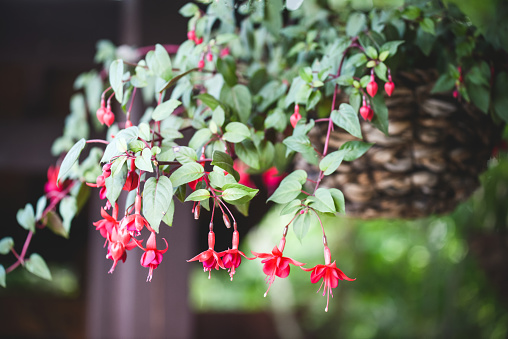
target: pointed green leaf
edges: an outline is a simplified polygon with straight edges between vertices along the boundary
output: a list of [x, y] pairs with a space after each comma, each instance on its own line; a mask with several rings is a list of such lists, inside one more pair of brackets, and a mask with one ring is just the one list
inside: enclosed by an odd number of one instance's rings
[[210, 192], [206, 189], [198, 189], [190, 194], [185, 200], [186, 201], [201, 201], [207, 199], [211, 197]]
[[180, 14], [185, 17], [191, 17], [195, 15], [197, 13], [199, 13], [199, 8], [196, 4], [192, 3], [188, 3], [182, 7], [179, 11]]
[[173, 113], [175, 109], [181, 105], [181, 101], [174, 99], [170, 99], [166, 101], [157, 106], [152, 113], [152, 119], [156, 121], [161, 121], [169, 117]]
[[312, 152], [313, 148], [310, 141], [308, 137], [301, 135], [297, 135], [299, 136], [290, 136], [283, 140], [284, 145], [286, 145], [288, 149], [288, 151], [294, 151], [302, 153]]
[[276, 203], [283, 204], [288, 203], [294, 199], [301, 194], [302, 186], [297, 180], [283, 181], [275, 191], [268, 199], [267, 201], [272, 201]]
[[232, 157], [228, 154], [224, 152], [218, 151], [214, 151], [213, 155], [212, 156], [212, 161], [211, 165], [213, 165], [221, 168], [233, 176], [237, 182], [240, 180], [240, 176], [238, 172], [234, 169], [233, 161]]
[[52, 232], [65, 238], [68, 238], [69, 235], [67, 230], [64, 228], [63, 223], [59, 216], [55, 212], [51, 211], [49, 211], [46, 215], [43, 221], [43, 222]]
[[111, 168], [111, 174], [114, 175], [118, 175], [118, 174], [122, 169], [123, 166], [127, 160], [127, 157], [125, 156], [121, 156], [117, 158], [113, 162]]
[[324, 172], [324, 175], [328, 175], [334, 172], [340, 165], [343, 160], [346, 153], [346, 151], [340, 150], [331, 153], [327, 155], [320, 161], [319, 166], [320, 170]]
[[293, 226], [293, 230], [298, 240], [301, 242], [302, 240], [308, 232], [308, 231], [310, 227], [311, 218], [310, 216], [310, 212], [306, 212], [308, 213], [300, 214], [295, 220]]
[[196, 96], [193, 98], [201, 100], [203, 103], [204, 104], [213, 110], [214, 110], [219, 106], [221, 105], [221, 102], [211, 95], [207, 93], [203, 93]]
[[122, 165], [120, 172], [117, 174], [112, 174], [108, 177], [105, 180], [106, 192], [106, 196], [109, 201], [113, 207], [122, 190], [126, 180], [127, 176], [127, 167]]
[[[246, 86], [237, 84], [233, 88], [229, 89], [225, 86], [223, 87], [224, 99], [237, 115], [242, 123], [246, 123], [251, 115], [252, 107], [252, 98], [251, 94], [249, 90]], [[221, 101], [223, 98], [223, 96], [221, 92]]]
[[189, 147], [194, 149], [197, 150], [201, 148], [211, 140], [212, 134], [211, 130], [207, 128], [203, 128], [196, 131], [189, 142]]
[[25, 261], [25, 268], [31, 273], [44, 279], [51, 280], [52, 280], [51, 274], [47, 265], [43, 258], [38, 254], [37, 253], [33, 253], [28, 260]]
[[339, 190], [335, 188], [331, 188], [330, 187], [329, 192], [334, 202], [335, 207], [335, 211], [339, 212], [340, 213], [345, 213], [345, 202], [343, 193]]
[[331, 114], [331, 118], [335, 125], [342, 128], [352, 135], [356, 137], [361, 139], [362, 135], [359, 120], [357, 114], [351, 105], [344, 103], [340, 105], [339, 110], [334, 110]]
[[204, 175], [204, 171], [203, 167], [199, 164], [194, 162], [195, 163], [185, 163], [173, 173], [170, 177], [173, 187], [176, 187], [187, 183], [191, 181], [196, 180], [200, 178]]
[[143, 122], [138, 125], [138, 134], [139, 138], [143, 139], [143, 140], [147, 141], [151, 140], [152, 136], [151, 138], [150, 128], [149, 125], [145, 122]]
[[226, 56], [225, 58], [217, 58], [216, 67], [217, 65], [217, 70], [223, 77], [226, 83], [229, 87], [233, 87], [237, 84], [236, 67], [236, 63], [234, 58], [230, 56]]
[[174, 200], [172, 199], [169, 207], [168, 210], [164, 216], [162, 220], [165, 224], [171, 227], [173, 223], [175, 207]]
[[239, 122], [232, 122], [227, 125], [225, 129], [226, 131], [223, 136], [224, 140], [235, 143], [238, 143], [246, 139], [250, 139], [251, 134], [249, 128], [245, 125]]
[[158, 180], [154, 177], [149, 178], [144, 185], [143, 194], [143, 214], [150, 225], [158, 234], [159, 231], [159, 226], [165, 214], [169, 209], [173, 194], [173, 186], [169, 178], [162, 176]]
[[236, 205], [240, 205], [244, 204], [252, 199], [256, 195], [259, 190], [257, 189], [253, 189], [243, 185], [235, 183], [236, 184], [227, 184], [223, 186], [224, 190], [221, 195], [223, 200], [231, 204]]
[[124, 152], [119, 151], [117, 145], [121, 139], [124, 139], [127, 145], [132, 142], [138, 138], [138, 126], [133, 126], [122, 130], [116, 134], [114, 139], [108, 144], [100, 161], [102, 163], [108, 162], [114, 157], [119, 155]]
[[246, 164], [254, 169], [260, 169], [260, 160], [259, 156], [258, 151], [253, 142], [249, 140], [247, 140], [235, 145], [235, 150], [236, 154], [240, 160]]
[[371, 101], [373, 108], [374, 112], [374, 116], [372, 120], [372, 124], [383, 133], [388, 136], [388, 110], [385, 103], [384, 98], [382, 94], [378, 93]]
[[17, 215], [16, 213], [16, 218], [19, 224], [25, 229], [30, 231], [35, 232], [35, 215], [33, 207], [31, 204], [26, 204], [25, 208], [23, 209], [18, 210]]
[[333, 213], [337, 212], [335, 208], [335, 204], [330, 192], [329, 189], [320, 188], [315, 192], [314, 196], [309, 196], [306, 200], [310, 202], [309, 206], [316, 210], [325, 213]]
[[144, 148], [141, 153], [141, 154], [136, 157], [135, 161], [135, 165], [138, 169], [149, 172], [153, 172], [153, 167], [151, 159], [152, 155], [152, 151], [148, 148]]
[[304, 0], [286, 0], [286, 8], [291, 11], [297, 10], [302, 4]]
[[61, 200], [59, 208], [60, 215], [62, 216], [63, 220], [63, 227], [66, 235], [70, 233], [71, 222], [77, 212], [77, 203], [76, 198], [71, 196], [67, 196]]
[[35, 220], [40, 220], [41, 218], [47, 203], [47, 199], [44, 195], [39, 198], [37, 203], [36, 206]]
[[313, 79], [312, 70], [310, 67], [306, 67], [304, 68], [300, 68], [299, 73], [300, 77], [307, 83], [312, 82]]
[[351, 161], [355, 160], [360, 157], [364, 154], [372, 147], [373, 143], [368, 143], [361, 141], [346, 141], [339, 149], [345, 151], [344, 161]]
[[13, 247], [14, 245], [14, 241], [12, 237], [6, 237], [0, 240], [0, 254], [2, 254], [4, 255], [9, 253]]
[[160, 44], [156, 44], [154, 53], [154, 57], [151, 60], [151, 67], [155, 74], [166, 81], [170, 81], [173, 77], [171, 61], [169, 55], [164, 47]]
[[4, 268], [3, 265], [0, 265], [0, 286], [6, 288], [6, 273]]
[[291, 173], [282, 180], [281, 183], [282, 184], [289, 181], [295, 181], [299, 182], [302, 186], [306, 183], [307, 179], [307, 172], [303, 171], [305, 170], [298, 169], [300, 170], [296, 170]]
[[176, 160], [182, 164], [189, 163], [195, 163], [197, 160], [197, 154], [195, 150], [189, 147], [184, 146], [174, 147], [174, 152]]
[[86, 144], [85, 138], [81, 139], [75, 144], [72, 147], [66, 155], [62, 163], [58, 174], [57, 183], [66, 179], [70, 171], [73, 166], [77, 161], [80, 155]]
[[287, 214], [293, 215], [303, 208], [302, 203], [299, 199], [296, 199], [291, 201], [281, 210], [280, 215], [289, 215]]
[[122, 80], [124, 72], [124, 67], [123, 60], [117, 59], [110, 64], [109, 73], [109, 81], [113, 90], [115, 93], [115, 97], [118, 102], [122, 104], [123, 94], [123, 84]]

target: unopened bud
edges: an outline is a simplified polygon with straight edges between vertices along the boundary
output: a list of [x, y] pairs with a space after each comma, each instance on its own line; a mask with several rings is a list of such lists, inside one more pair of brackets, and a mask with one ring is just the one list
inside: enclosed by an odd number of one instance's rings
[[228, 216], [226, 215], [228, 214], [223, 214], [223, 219], [224, 223], [227, 228], [231, 228], [231, 224]]
[[194, 219], [197, 220], [199, 219], [200, 215], [200, 203], [199, 203], [195, 206], [194, 211]]

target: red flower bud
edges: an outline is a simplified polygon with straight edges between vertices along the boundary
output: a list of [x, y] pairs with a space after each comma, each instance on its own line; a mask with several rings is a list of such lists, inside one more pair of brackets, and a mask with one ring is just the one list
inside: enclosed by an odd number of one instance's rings
[[194, 30], [190, 30], [189, 32], [188, 30], [187, 36], [189, 40], [195, 40], [196, 37], [195, 32]]
[[96, 115], [98, 120], [101, 124], [102, 126], [104, 123], [104, 116], [106, 111], [105, 107], [102, 106], [97, 110]]
[[207, 60], [210, 62], [214, 61], [213, 60], [213, 54], [212, 53], [208, 53], [207, 56]]
[[129, 120], [128, 119], [125, 123], [125, 128], [128, 128], [133, 126], [132, 122]]
[[97, 187], [101, 187], [105, 185], [105, 177], [103, 175], [99, 175], [96, 180]]
[[198, 68], [201, 69], [205, 67], [205, 63], [204, 59], [200, 59], [202, 60], [199, 60], [198, 64]]
[[391, 81], [387, 82], [386, 82], [384, 86], [385, 90], [385, 92], [389, 95], [387, 96], [391, 96], [393, 92], [394, 88], [395, 87], [393, 82]]
[[114, 113], [112, 112], [110, 108], [106, 108], [106, 112], [104, 114], [103, 119], [105, 124], [109, 127], [114, 123], [115, 117]]
[[197, 36], [194, 40], [194, 42], [198, 45], [202, 43], [203, 41], [203, 37], [197, 38]]
[[376, 95], [378, 88], [378, 86], [376, 82], [372, 80], [367, 84], [367, 85], [366, 89], [368, 94], [372, 97], [374, 97]]
[[290, 122], [293, 127], [294, 128], [295, 128], [298, 122], [302, 117], [299, 113], [296, 112], [292, 114], [290, 118]]
[[363, 118], [363, 119], [367, 121], [371, 121], [373, 117], [374, 113], [370, 106], [365, 106], [365, 105], [360, 108], [360, 114]]

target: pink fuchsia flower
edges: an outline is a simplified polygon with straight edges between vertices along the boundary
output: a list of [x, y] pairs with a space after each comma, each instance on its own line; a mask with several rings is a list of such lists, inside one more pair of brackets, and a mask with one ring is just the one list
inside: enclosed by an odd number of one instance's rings
[[352, 279], [346, 276], [340, 269], [336, 267], [336, 262], [330, 263], [331, 259], [331, 255], [328, 246], [325, 245], [324, 253], [325, 259], [325, 265], [317, 265], [312, 268], [306, 268], [300, 267], [306, 271], [312, 271], [311, 276], [311, 283], [317, 283], [323, 277], [323, 281], [318, 291], [323, 287], [323, 296], [327, 293], [327, 302], [325, 310], [327, 313], [329, 304], [329, 295], [333, 296], [332, 288], [337, 288], [339, 280], [344, 280], [353, 281], [357, 279]]
[[101, 215], [103, 219], [93, 223], [93, 224], [96, 228], [96, 230], [99, 230], [101, 234], [104, 238], [108, 239], [108, 235], [112, 234], [113, 229], [117, 227], [119, 223], [117, 219], [118, 215], [118, 204], [115, 204], [115, 208], [114, 206], [112, 213], [112, 216], [109, 215], [104, 209], [105, 208], [101, 208]]
[[288, 257], [284, 257], [282, 256], [286, 240], [284, 235], [278, 246], [274, 247], [271, 254], [267, 253], [257, 253], [253, 251], [251, 252], [258, 258], [262, 258], [263, 268], [263, 272], [267, 275], [266, 280], [269, 285], [267, 290], [264, 295], [266, 297], [269, 290], [276, 276], [280, 278], [284, 278], [288, 276], [290, 272], [290, 268], [289, 264], [292, 264], [296, 266], [302, 266], [306, 264], [294, 260]]
[[106, 256], [107, 259], [112, 259], [114, 262], [109, 272], [107, 272], [112, 274], [119, 260], [125, 262], [127, 254], [125, 250], [130, 250], [135, 247], [140, 245], [140, 242], [132, 237], [127, 230], [128, 229], [122, 228], [118, 229], [115, 227], [109, 235], [108, 233], [108, 242], [109, 240], [108, 252]]
[[45, 192], [51, 200], [55, 195], [65, 190], [73, 182], [70, 180], [66, 180], [63, 182], [57, 183], [58, 176], [60, 168], [57, 166], [49, 166], [47, 173], [47, 177], [48, 181], [46, 183], [44, 188]]
[[295, 104], [294, 111], [290, 118], [290, 122], [293, 128], [295, 128], [298, 122], [302, 117], [300, 113], [299, 112], [299, 105], [297, 104]]
[[276, 167], [272, 167], [266, 171], [262, 174], [262, 180], [265, 185], [266, 186], [268, 195], [271, 195], [275, 190], [286, 175], [284, 172], [282, 175], [278, 175], [278, 171]]
[[232, 282], [235, 271], [237, 267], [241, 264], [242, 256], [247, 259], [252, 260], [256, 258], [250, 258], [246, 256], [243, 252], [238, 250], [239, 240], [239, 232], [235, 230], [233, 233], [232, 248], [222, 252], [218, 253], [219, 257], [221, 257], [224, 266], [228, 271]]
[[250, 174], [246, 172], [249, 168], [246, 164], [239, 160], [235, 160], [233, 165], [234, 169], [238, 172], [240, 176], [240, 181], [239, 179], [238, 183], [248, 187], [256, 189], [257, 188], [255, 184], [250, 177]]
[[166, 244], [166, 248], [163, 250], [158, 250], [156, 247], [156, 233], [152, 231], [150, 237], [148, 238], [146, 248], [143, 248], [138, 242], [137, 244], [144, 252], [142, 256], [140, 262], [143, 267], [149, 267], [149, 273], [147, 277], [147, 282], [152, 280], [153, 269], [156, 269], [162, 260], [163, 258], [163, 254], [168, 250], [168, 244], [165, 238], [162, 238]]
[[209, 280], [211, 277], [211, 270], [214, 269], [218, 270], [220, 266], [220, 268], [226, 269], [218, 253], [214, 250], [215, 240], [215, 235], [213, 231], [210, 231], [208, 235], [208, 241], [209, 249], [186, 261], [189, 262], [198, 260], [203, 264], [203, 268], [205, 272], [209, 271]]
[[135, 199], [135, 213], [124, 217], [120, 223], [120, 228], [126, 228], [130, 232], [137, 232], [138, 236], [144, 226], [151, 232], [155, 232], [151, 227], [148, 222], [141, 214], [141, 196], [138, 194]]

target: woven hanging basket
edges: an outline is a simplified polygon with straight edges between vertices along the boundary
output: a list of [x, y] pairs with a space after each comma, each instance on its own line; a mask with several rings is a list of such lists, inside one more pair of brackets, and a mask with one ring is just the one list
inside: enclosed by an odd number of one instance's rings
[[[396, 88], [392, 96], [385, 99], [389, 112], [389, 138], [360, 117], [364, 141], [376, 143], [365, 155], [352, 162], [345, 162], [340, 165], [336, 172], [324, 178], [322, 187], [336, 187], [343, 191], [346, 201], [346, 210], [348, 215], [364, 218], [389, 217], [415, 218], [450, 212], [461, 202], [468, 198], [479, 185], [478, 175], [485, 170], [494, 146], [500, 139], [501, 127], [494, 124], [489, 116], [470, 106], [461, 104], [449, 93], [430, 94], [437, 77], [437, 72], [421, 71], [410, 73], [400, 73], [395, 81]], [[337, 127], [331, 136], [330, 145], [331, 149], [336, 149], [348, 140], [358, 140]], [[311, 142], [322, 150], [327, 128], [321, 124], [310, 132]], [[296, 167], [305, 169], [317, 177], [320, 170], [316, 167], [310, 169], [297, 160]]]

